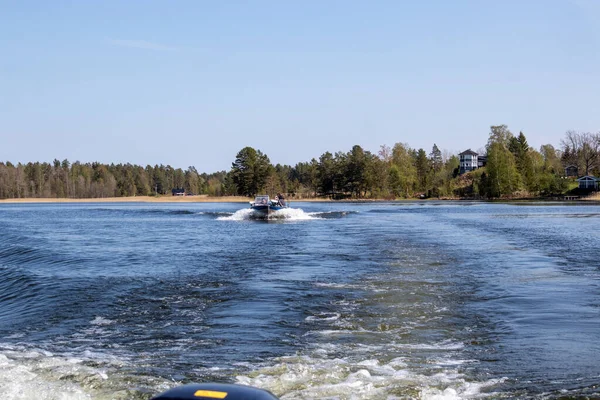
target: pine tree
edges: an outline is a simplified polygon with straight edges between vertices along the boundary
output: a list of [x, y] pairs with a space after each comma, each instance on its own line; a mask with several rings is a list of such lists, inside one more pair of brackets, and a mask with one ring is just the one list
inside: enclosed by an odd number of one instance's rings
[[431, 152], [429, 155], [430, 162], [434, 172], [438, 172], [442, 169], [443, 165], [443, 161], [442, 154], [437, 145], [435, 144], [434, 144]]
[[424, 150], [422, 148], [417, 151], [417, 154], [415, 164], [417, 176], [417, 191], [427, 191], [428, 187], [429, 175], [430, 170], [431, 170], [428, 158]]
[[249, 196], [257, 195], [259, 191], [264, 189], [268, 177], [272, 168], [268, 157], [259, 150], [256, 150], [251, 147], [245, 147], [237, 154], [236, 159], [232, 166], [231, 172], [233, 181], [237, 188], [239, 194]]

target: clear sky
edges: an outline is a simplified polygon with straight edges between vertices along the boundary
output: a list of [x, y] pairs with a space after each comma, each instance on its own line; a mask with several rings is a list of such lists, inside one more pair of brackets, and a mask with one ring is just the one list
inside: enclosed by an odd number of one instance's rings
[[490, 125], [507, 124], [515, 134], [522, 130], [534, 148], [546, 143], [558, 146], [566, 130], [600, 131], [600, 0], [492, 0], [294, 1], [58, 1], [0, 0], [0, 160], [16, 162], [63, 160], [106, 163], [165, 164], [183, 168], [194, 165], [202, 172], [229, 170], [237, 152], [247, 145], [265, 152], [272, 162], [292, 165], [318, 157], [325, 152], [349, 151], [355, 143], [370, 151], [399, 142], [430, 151], [433, 144], [453, 152], [484, 147]]

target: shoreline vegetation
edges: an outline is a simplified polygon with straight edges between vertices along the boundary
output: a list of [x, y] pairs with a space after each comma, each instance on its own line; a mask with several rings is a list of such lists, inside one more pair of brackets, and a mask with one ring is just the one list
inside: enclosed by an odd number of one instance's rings
[[[251, 198], [242, 196], [210, 196], [206, 195], [184, 196], [177, 196], [163, 195], [161, 196], [139, 196], [117, 197], [95, 198], [24, 198], [0, 199], [0, 204], [34, 204], [38, 203], [51, 204], [74, 203], [247, 203], [251, 202]], [[535, 201], [573, 201], [558, 197], [513, 197], [515, 198], [495, 199], [458, 198], [398, 199], [370, 198], [368, 199], [348, 199], [336, 200], [329, 198], [293, 198], [289, 199], [291, 204], [298, 202], [310, 202], [314, 203], [323, 202], [347, 203], [368, 202], [412, 202], [417, 201], [421, 202], [436, 201], [479, 201], [483, 202], [498, 201], [520, 202]], [[577, 198], [576, 201], [591, 201], [600, 202], [600, 193], [595, 193], [590, 195]]]
[[[251, 198], [240, 196], [210, 196], [206, 195], [182, 196], [160, 195], [162, 196], [139, 196], [117, 197], [95, 198], [29, 198], [7, 199], [0, 199], [0, 204], [19, 203], [141, 203], [234, 203], [249, 203]], [[290, 202], [329, 202], [333, 200], [327, 199], [310, 198], [306, 199], [291, 199]]]
[[[245, 202], [257, 195], [283, 193], [290, 201], [375, 201], [436, 199], [443, 200], [598, 200], [596, 193], [600, 179], [593, 177], [600, 175], [600, 133], [567, 131], [559, 149], [547, 143], [537, 150], [529, 146], [524, 134], [513, 135], [506, 125], [491, 126], [487, 145], [475, 152], [470, 149], [457, 155], [439, 149], [434, 143], [431, 152], [412, 148], [407, 143], [396, 143], [392, 148], [384, 145], [375, 154], [355, 144], [349, 152], [326, 152], [316, 159], [291, 165], [272, 164], [267, 155], [251, 147], [245, 147], [237, 154], [230, 170], [202, 174], [192, 165], [185, 170], [167, 165], [147, 165], [87, 163], [63, 161], [18, 163], [0, 162], [0, 201], [41, 202]], [[576, 177], [589, 175], [585, 183], [594, 182], [593, 187], [580, 189]]]

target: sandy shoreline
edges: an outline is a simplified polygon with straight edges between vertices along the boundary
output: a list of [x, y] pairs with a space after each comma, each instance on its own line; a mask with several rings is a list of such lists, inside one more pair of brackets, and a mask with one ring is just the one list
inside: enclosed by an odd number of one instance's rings
[[595, 193], [581, 198], [581, 200], [588, 201], [600, 201], [600, 193]]
[[[229, 203], [233, 202], [238, 203], [249, 203], [252, 199], [241, 196], [232, 196], [214, 197], [201, 195], [197, 196], [166, 196], [144, 196], [122, 197], [100, 198], [86, 198], [82, 199], [66, 198], [32, 198], [8, 199], [0, 200], [0, 204], [17, 203], [129, 203], [133, 202], [156, 203]], [[325, 199], [290, 199], [291, 202], [326, 202], [331, 200]]]

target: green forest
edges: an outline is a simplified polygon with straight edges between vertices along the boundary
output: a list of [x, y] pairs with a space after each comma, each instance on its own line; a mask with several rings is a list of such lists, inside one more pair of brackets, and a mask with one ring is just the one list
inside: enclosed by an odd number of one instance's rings
[[524, 133], [513, 134], [506, 125], [491, 126], [485, 149], [477, 152], [487, 160], [486, 166], [460, 175], [459, 155], [441, 151], [434, 143], [430, 150], [412, 148], [406, 143], [397, 143], [390, 147], [384, 144], [375, 155], [356, 144], [349, 151], [327, 152], [307, 162], [299, 162], [295, 166], [272, 164], [267, 155], [251, 147], [245, 147], [238, 152], [229, 171], [201, 173], [191, 166], [184, 170], [166, 165], [146, 165], [88, 163], [63, 161], [18, 163], [0, 162], [0, 199], [25, 198], [90, 198], [165, 195], [175, 188], [183, 188], [187, 194], [217, 196], [285, 193], [292, 198], [374, 199], [427, 198], [479, 198], [484, 199], [541, 197], [565, 194], [574, 187], [574, 178], [565, 178], [565, 167], [576, 166], [579, 176], [599, 173], [600, 133], [568, 131], [557, 147], [547, 143], [538, 149], [530, 147]]

